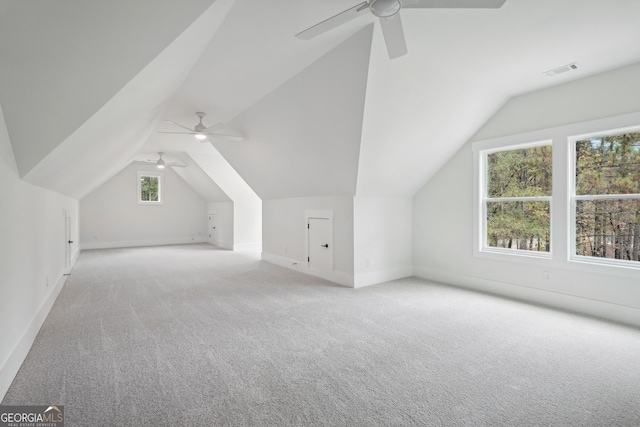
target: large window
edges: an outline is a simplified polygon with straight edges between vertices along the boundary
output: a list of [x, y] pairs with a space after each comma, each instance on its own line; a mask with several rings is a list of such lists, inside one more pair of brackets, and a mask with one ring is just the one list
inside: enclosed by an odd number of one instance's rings
[[162, 175], [157, 173], [142, 172], [138, 172], [138, 183], [137, 187], [138, 203], [143, 204], [162, 204]]
[[573, 138], [573, 175], [571, 197], [571, 208], [573, 252], [572, 257], [576, 259], [618, 264], [627, 264], [640, 261], [640, 128], [629, 131], [584, 137]]
[[531, 262], [546, 268], [574, 268], [592, 272], [637, 277], [640, 269], [640, 112], [632, 114], [578, 123], [473, 142], [474, 174], [477, 180], [474, 189], [473, 251], [475, 256], [493, 259]]
[[548, 256], [551, 250], [551, 226], [552, 150], [548, 142], [482, 151], [481, 156], [483, 165], [482, 172], [482, 217], [483, 251], [525, 251], [530, 254]]

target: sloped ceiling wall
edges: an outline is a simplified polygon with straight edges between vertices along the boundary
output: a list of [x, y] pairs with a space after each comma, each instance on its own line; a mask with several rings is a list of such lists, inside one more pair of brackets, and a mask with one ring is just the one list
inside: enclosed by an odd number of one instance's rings
[[[116, 0], [107, 2], [21, 1], [2, 2], [0, 13], [0, 37], [13, 43], [0, 43], [0, 56], [2, 63], [0, 70], [0, 98], [21, 175], [25, 174], [85, 122], [171, 43], [199, 16], [212, 4], [214, 0], [168, 1], [143, 0], [139, 1]], [[110, 58], [106, 67], [105, 58]]]
[[[640, 111], [640, 62], [628, 66], [542, 90], [513, 97], [486, 123], [478, 131], [471, 139], [476, 141], [544, 129], [548, 129], [558, 126], [632, 113]], [[553, 95], [553, 103], [547, 100]]]
[[233, 202], [233, 244], [235, 249], [243, 247], [254, 250], [261, 245], [262, 235], [262, 202], [256, 194], [220, 153], [210, 144], [202, 144], [201, 149], [188, 153], [191, 158], [230, 198]]
[[[0, 36], [18, 40], [22, 34], [29, 42], [22, 53], [33, 60], [22, 58], [11, 59], [21, 51], [13, 43], [0, 44], [6, 50], [0, 53], [12, 66], [0, 67], [0, 102], [5, 110], [5, 116], [19, 170], [24, 179], [34, 184], [75, 197], [81, 198], [124, 167], [154, 129], [164, 109], [215, 32], [234, 0], [203, 1], [195, 0], [187, 2], [172, 1], [110, 2], [98, 4], [73, 3], [78, 9], [69, 9], [70, 2], [38, 2], [38, 7], [28, 11], [21, 10], [33, 2], [12, 2], [3, 9]], [[12, 21], [12, 12], [32, 18], [31, 27]], [[33, 42], [34, 35], [24, 33], [36, 27], [43, 46]], [[60, 26], [68, 26], [69, 32], [53, 31]], [[108, 67], [104, 66], [104, 56], [113, 58]], [[114, 39], [122, 38], [122, 43], [114, 43]]]
[[[368, 82], [358, 174], [357, 194], [363, 196], [413, 196], [421, 187], [459, 148], [475, 131], [499, 109], [508, 98], [505, 94], [488, 85], [479, 84], [478, 76], [468, 72], [442, 66], [439, 61], [444, 55], [435, 58], [409, 54], [397, 60], [389, 61], [384, 51], [373, 50]], [[373, 36], [381, 38], [381, 31], [376, 31]], [[407, 21], [411, 22], [412, 15], [408, 14]]]
[[[167, 168], [171, 169], [187, 183], [206, 203], [223, 202], [228, 202], [232, 201], [229, 197], [190, 156], [183, 152], [177, 152], [163, 151], [162, 156]], [[133, 158], [135, 164], [155, 167], [159, 157], [159, 151], [153, 152], [139, 152]]]
[[207, 174], [190, 156], [184, 156], [187, 167], [183, 168], [178, 167], [172, 169], [200, 195], [207, 203], [222, 202], [231, 202], [232, 200]]
[[247, 141], [231, 144], [220, 141], [213, 144], [263, 200], [279, 198], [355, 194], [360, 143], [371, 43], [372, 25], [363, 29], [279, 87], [229, 123], [230, 127], [242, 129], [251, 138]]
[[[640, 3], [636, 0], [537, 0], [508, 0], [500, 10], [402, 10], [409, 55], [393, 60], [388, 59], [378, 22], [372, 16], [362, 17], [310, 41], [296, 39], [293, 34], [344, 9], [344, 0], [275, 0], [263, 3], [251, 0], [117, 0], [106, 2], [67, 0], [43, 1], [4, 0], [0, 2], [0, 98], [21, 176], [27, 181], [79, 199], [125, 167], [137, 151], [180, 151], [184, 140], [171, 139], [165, 147], [141, 147], [152, 139], [161, 117], [193, 126], [194, 111], [207, 111], [207, 125], [232, 119], [250, 140], [235, 145], [217, 140], [214, 145], [262, 198], [355, 194], [365, 196], [412, 196], [505, 100], [517, 95], [639, 61]], [[575, 60], [581, 64], [579, 70], [549, 79], [542, 72]], [[359, 32], [374, 21], [373, 35]]]

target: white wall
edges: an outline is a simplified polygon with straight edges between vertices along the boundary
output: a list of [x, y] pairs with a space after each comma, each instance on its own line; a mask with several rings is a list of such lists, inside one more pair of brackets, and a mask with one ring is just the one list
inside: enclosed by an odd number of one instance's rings
[[261, 252], [262, 248], [262, 202], [257, 196], [248, 194], [243, 197], [234, 198], [233, 221], [233, 226], [234, 250], [245, 250], [255, 252]]
[[143, 166], [131, 164], [104, 184], [82, 199], [80, 205], [81, 218], [80, 225], [81, 244], [83, 249], [113, 247], [137, 246], [199, 242], [206, 241], [207, 229], [206, 204], [194, 190], [188, 185], [170, 168], [163, 169], [163, 205], [138, 205], [137, 186], [137, 171], [159, 171], [153, 166]]
[[234, 234], [234, 206], [233, 202], [216, 202], [216, 203], [207, 203], [207, 212], [214, 212], [215, 214], [216, 238], [211, 243], [222, 248], [233, 250]]
[[[173, 169], [193, 190], [197, 192], [204, 201], [208, 203], [225, 202], [230, 202], [232, 201], [224, 192], [190, 156], [175, 156], [179, 163], [186, 164], [186, 167], [177, 167]], [[155, 159], [157, 154], [152, 154], [150, 158]], [[165, 159], [168, 157], [165, 154]]]
[[354, 287], [359, 287], [409, 276], [413, 275], [412, 260], [412, 197], [368, 197], [356, 196], [354, 200]]
[[306, 211], [331, 211], [333, 215], [333, 273], [321, 277], [351, 287], [366, 286], [412, 275], [412, 199], [407, 197], [356, 197], [347, 195], [341, 196], [294, 198], [267, 200], [263, 202], [263, 260], [311, 274], [316, 274], [308, 270], [306, 240]]
[[263, 247], [262, 258], [273, 263], [307, 272], [306, 250], [305, 246], [306, 238], [305, 210], [332, 210], [334, 215], [333, 237], [334, 257], [333, 263], [334, 273], [328, 279], [347, 286], [353, 286], [354, 249], [353, 240], [354, 231], [353, 218], [353, 196], [340, 196], [278, 199], [263, 201]]
[[[1, 80], [0, 91], [14, 113], [11, 133], [23, 137], [12, 142], [23, 152], [34, 151], [22, 168], [23, 178], [31, 183], [81, 199], [116, 174], [143, 145], [160, 120], [167, 105], [218, 29], [235, 0], [203, 0], [196, 3], [212, 5], [200, 14], [189, 6], [181, 5], [180, 9], [191, 11], [188, 15], [196, 19], [186, 28], [189, 18], [173, 31], [177, 38], [161, 37], [170, 44], [153, 53], [154, 58], [149, 62], [151, 51], [147, 50], [150, 45], [158, 45], [159, 40], [147, 43], [139, 38], [133, 44], [142, 42], [146, 49], [132, 48], [126, 39], [118, 39], [134, 28], [137, 33], [154, 38], [132, 15], [124, 18], [122, 28], [115, 21], [95, 28], [109, 28], [109, 37], [100, 36], [91, 24], [83, 21], [82, 28], [76, 25], [82, 18], [74, 14], [84, 8], [77, 8], [67, 16], [74, 24], [54, 34], [64, 35], [62, 40], [55, 37], [54, 49], [45, 48], [50, 41], [39, 39], [36, 45], [45, 52], [43, 67], [33, 66], [39, 55], [34, 52], [28, 61], [15, 61], [13, 71], [23, 72], [19, 79]], [[25, 126], [23, 110], [40, 117], [33, 127]], [[63, 41], [66, 37], [84, 41], [71, 50]], [[64, 22], [51, 23], [51, 17], [42, 17], [44, 26], [66, 27]], [[118, 52], [112, 55], [98, 46], [104, 41]], [[174, 23], [155, 24], [159, 35]], [[137, 52], [121, 62], [117, 60], [123, 52]], [[119, 63], [106, 67], [102, 66], [104, 60]], [[157, 7], [149, 16], [166, 9]], [[128, 10], [134, 11], [138, 7], [127, 4]], [[89, 19], [100, 19], [102, 14], [98, 13]], [[30, 95], [43, 101], [31, 102]], [[90, 55], [84, 55], [84, 48], [89, 48]], [[92, 61], [96, 54], [102, 61]], [[131, 67], [140, 69], [134, 75]], [[94, 38], [101, 43], [87, 42]], [[24, 90], [25, 83], [32, 90]], [[88, 33], [77, 33], [80, 28]], [[66, 53], [59, 56], [53, 52]], [[112, 33], [114, 26], [119, 29]], [[99, 70], [97, 75], [92, 70]]]
[[277, 199], [301, 197], [312, 197], [355, 193], [371, 41], [372, 25], [361, 30], [270, 93], [233, 119], [229, 124], [247, 134], [249, 139], [241, 143], [229, 144], [222, 141], [213, 143], [261, 199]]
[[546, 89], [515, 97], [506, 103], [470, 140], [475, 141], [554, 127], [574, 123], [631, 113], [639, 110], [640, 102], [637, 95], [640, 91], [640, 62], [632, 65]]
[[[0, 299], [0, 401], [3, 397], [23, 361], [64, 282], [65, 256], [65, 209], [71, 217], [71, 239], [77, 242], [78, 230], [78, 200], [24, 182], [20, 178], [2, 113], [0, 108], [0, 211]], [[75, 242], [72, 246], [72, 260], [77, 256], [79, 246]]]
[[219, 187], [233, 202], [233, 249], [260, 252], [262, 248], [262, 201], [248, 184], [219, 152], [212, 144], [203, 144], [199, 152], [189, 152], [189, 155], [195, 162]]
[[[614, 269], [595, 271], [571, 262], [554, 259], [546, 264], [515, 257], [510, 261], [473, 257], [473, 191], [474, 185], [472, 148], [470, 141], [415, 195], [413, 205], [413, 247], [414, 273], [418, 276], [529, 300], [625, 322], [640, 325], [640, 271]], [[632, 66], [521, 96], [510, 101], [477, 133], [476, 140], [513, 135], [514, 140], [523, 137], [515, 134], [535, 131], [553, 136], [558, 126], [628, 113], [640, 112], [640, 64]], [[598, 126], [624, 122], [629, 116], [606, 119], [594, 125]], [[551, 281], [544, 281], [544, 271], [551, 271]], [[565, 230], [554, 228], [555, 233], [566, 235], [566, 220]]]

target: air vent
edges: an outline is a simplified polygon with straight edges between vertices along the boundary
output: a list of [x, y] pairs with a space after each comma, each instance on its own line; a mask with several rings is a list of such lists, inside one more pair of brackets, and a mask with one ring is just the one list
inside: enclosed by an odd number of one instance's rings
[[550, 77], [560, 74], [578, 69], [578, 67], [577, 63], [573, 63], [548, 71], [544, 72], [543, 74]]

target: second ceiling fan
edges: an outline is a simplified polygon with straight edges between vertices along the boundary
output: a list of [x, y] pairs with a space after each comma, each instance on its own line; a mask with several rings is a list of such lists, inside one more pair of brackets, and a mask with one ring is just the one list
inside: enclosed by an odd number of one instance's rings
[[134, 161], [135, 164], [143, 165], [147, 165], [151, 164], [156, 166], [159, 169], [163, 169], [166, 167], [186, 167], [186, 164], [179, 163], [174, 161], [166, 162], [163, 158], [164, 152], [158, 152], [159, 157], [158, 160], [151, 159]]
[[202, 121], [206, 113], [202, 112], [196, 112], [196, 114], [199, 119], [199, 123], [193, 128], [188, 127], [170, 120], [163, 120], [166, 122], [171, 123], [188, 131], [188, 132], [183, 131], [179, 132], [171, 132], [163, 131], [158, 133], [173, 134], [187, 134], [194, 135], [199, 141], [205, 142], [208, 136], [219, 137], [234, 140], [245, 140], [244, 136], [230, 132], [227, 132], [220, 129], [220, 124], [213, 125], [208, 127], [204, 125]]
[[379, 19], [389, 56], [392, 59], [405, 55], [407, 51], [402, 24], [399, 12], [403, 8], [472, 8], [495, 9], [500, 8], [507, 0], [369, 0], [363, 2], [325, 20], [297, 34], [296, 37], [308, 40], [365, 14], [369, 11]]

